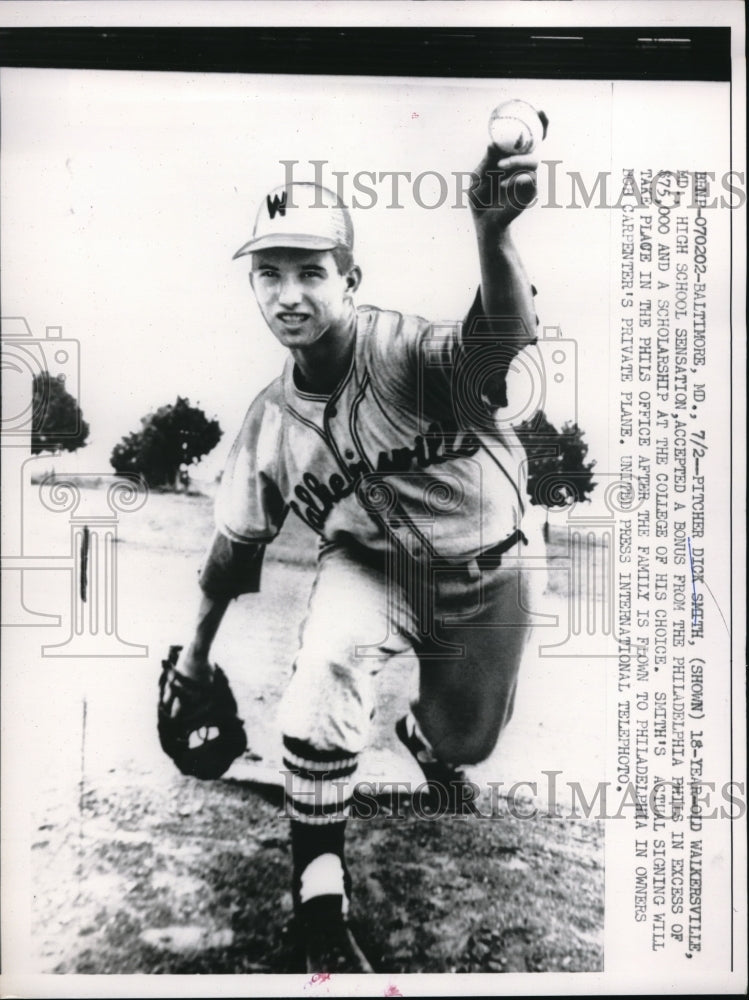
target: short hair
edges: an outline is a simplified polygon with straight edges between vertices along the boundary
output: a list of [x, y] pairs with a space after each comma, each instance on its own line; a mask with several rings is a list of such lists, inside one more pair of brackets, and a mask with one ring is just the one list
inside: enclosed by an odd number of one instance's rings
[[354, 265], [354, 258], [353, 253], [349, 248], [341, 246], [336, 246], [331, 251], [337, 267], [338, 273], [343, 276], [350, 271]]
[[[352, 250], [346, 247], [338, 245], [332, 248], [330, 251], [333, 257], [337, 270], [340, 275], [346, 275], [354, 267], [355, 263], [354, 255]], [[255, 270], [256, 266], [257, 254], [264, 251], [251, 251], [252, 263], [251, 270]]]

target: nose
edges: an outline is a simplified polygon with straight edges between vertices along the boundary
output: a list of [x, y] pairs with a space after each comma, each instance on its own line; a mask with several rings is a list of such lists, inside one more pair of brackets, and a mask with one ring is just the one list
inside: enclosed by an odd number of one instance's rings
[[291, 275], [286, 275], [281, 278], [279, 288], [278, 298], [279, 304], [285, 308], [291, 309], [299, 304], [302, 297], [301, 288], [299, 283], [295, 276]]

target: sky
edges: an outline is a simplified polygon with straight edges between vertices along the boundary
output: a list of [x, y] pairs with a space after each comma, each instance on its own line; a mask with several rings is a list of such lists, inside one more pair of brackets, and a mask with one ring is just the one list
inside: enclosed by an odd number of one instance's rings
[[[357, 300], [442, 321], [463, 317], [478, 282], [478, 262], [469, 209], [457, 206], [455, 172], [473, 170], [485, 151], [489, 113], [503, 99], [519, 97], [546, 111], [551, 127], [541, 148], [539, 203], [513, 224], [514, 238], [537, 294], [540, 336], [563, 336], [564, 375], [560, 383], [531, 384], [521, 366], [514, 389], [520, 410], [539, 399], [552, 422], [579, 421], [600, 471], [610, 466], [610, 370], [617, 360], [612, 331], [619, 219], [612, 208], [570, 207], [571, 173], [578, 172], [590, 191], [599, 171], [612, 171], [614, 191], [621, 165], [688, 168], [695, 157], [694, 129], [726, 135], [723, 123], [713, 121], [717, 84], [647, 84], [586, 81], [393, 79], [6, 69], [0, 71], [2, 110], [2, 316], [25, 318], [35, 338], [43, 340], [48, 327], [58, 327], [79, 355], [78, 397], [91, 430], [89, 445], [66, 462], [78, 471], [108, 472], [111, 448], [152, 410], [183, 395], [218, 419], [225, 433], [221, 443], [196, 473], [206, 479], [218, 473], [251, 399], [280, 371], [285, 355], [262, 322], [248, 285], [248, 258], [232, 261], [233, 252], [250, 237], [258, 200], [287, 177], [284, 162], [295, 160], [294, 179], [312, 180], [317, 159], [325, 182], [334, 187], [333, 170], [342, 171], [344, 199], [356, 193], [353, 176], [362, 171], [436, 172], [445, 178], [449, 195], [440, 206], [437, 178], [426, 178], [416, 197], [414, 185], [401, 181], [397, 208], [391, 207], [391, 180], [375, 183], [376, 204], [353, 209], [357, 259], [365, 275]], [[550, 207], [550, 172], [554, 169], [558, 207]]]

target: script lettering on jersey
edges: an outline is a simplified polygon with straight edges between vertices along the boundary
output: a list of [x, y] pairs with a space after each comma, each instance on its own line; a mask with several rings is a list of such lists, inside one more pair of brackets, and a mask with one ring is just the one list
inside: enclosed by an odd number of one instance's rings
[[327, 483], [323, 482], [312, 472], [304, 472], [301, 482], [295, 486], [294, 493], [301, 503], [291, 500], [289, 505], [301, 519], [316, 531], [321, 532], [332, 509], [338, 502], [356, 491], [364, 476], [372, 472], [389, 475], [405, 472], [415, 467], [424, 468], [456, 458], [473, 456], [479, 450], [480, 444], [475, 434], [454, 429], [445, 430], [439, 423], [435, 422], [430, 425], [426, 434], [416, 436], [413, 447], [407, 446], [380, 452], [374, 469], [364, 461], [349, 464], [345, 469], [345, 475], [335, 471], [328, 479]]

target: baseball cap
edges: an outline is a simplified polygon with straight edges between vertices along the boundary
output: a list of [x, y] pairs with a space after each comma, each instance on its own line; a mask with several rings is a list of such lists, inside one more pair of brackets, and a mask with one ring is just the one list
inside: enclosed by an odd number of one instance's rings
[[336, 194], [322, 186], [307, 182], [294, 182], [277, 187], [269, 193], [261, 203], [257, 213], [252, 238], [234, 254], [233, 259], [258, 251], [276, 247], [282, 247], [318, 250], [331, 250], [339, 246], [352, 251], [354, 241], [353, 224], [349, 213]]

